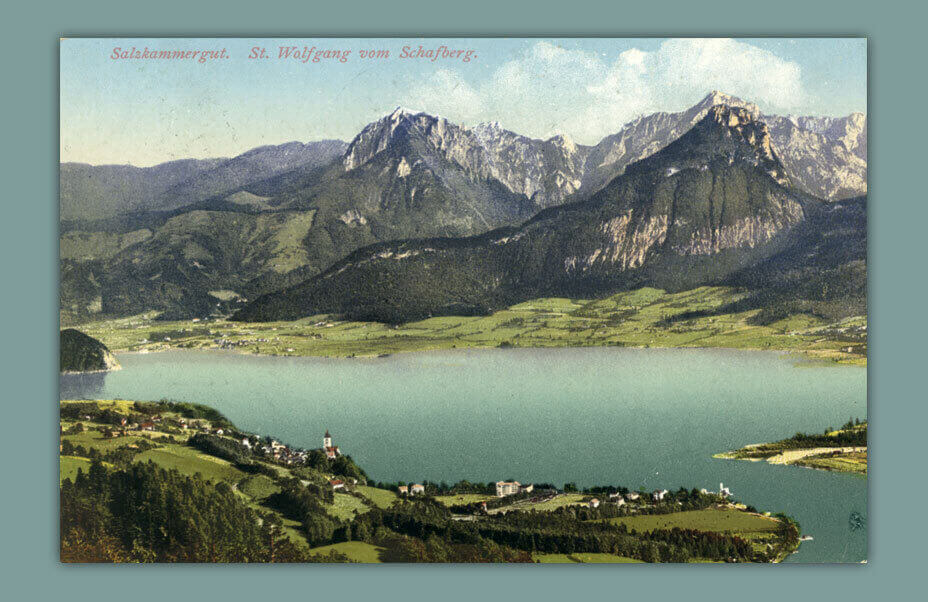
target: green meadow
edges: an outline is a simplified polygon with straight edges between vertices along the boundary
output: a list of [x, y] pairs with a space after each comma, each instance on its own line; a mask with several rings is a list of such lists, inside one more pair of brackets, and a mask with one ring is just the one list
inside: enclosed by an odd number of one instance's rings
[[289, 322], [243, 323], [224, 320], [196, 321], [159, 321], [154, 313], [84, 324], [81, 329], [115, 351], [153, 351], [171, 348], [192, 349], [230, 349], [246, 353], [292, 356], [360, 357], [404, 352], [460, 348], [617, 346], [632, 347], [704, 347], [793, 351], [823, 361], [852, 364], [866, 364], [867, 337], [865, 316], [830, 322], [809, 314], [793, 314], [763, 325], [758, 318], [761, 310], [726, 312], [731, 305], [744, 297], [744, 293], [731, 287], [703, 287], [675, 294], [647, 287], [598, 300], [546, 298], [521, 303], [485, 316], [455, 316], [437, 317], [396, 326], [381, 323], [341, 321], [335, 316], [320, 315]]
[[204, 479], [214, 482], [224, 481], [230, 484], [238, 483], [246, 475], [231, 465], [228, 461], [205, 454], [194, 448], [183, 445], [169, 444], [162, 448], [149, 450], [138, 454], [135, 458], [135, 462], [144, 462], [151, 461], [165, 469], [176, 469], [182, 474], [190, 476], [198, 474]]
[[781, 525], [776, 519], [733, 509], [706, 509], [704, 510], [686, 511], [667, 514], [641, 515], [608, 519], [604, 521], [615, 525], [624, 524], [630, 531], [633, 529], [640, 533], [644, 533], [656, 530], [668, 530], [676, 528], [725, 533], [735, 533], [739, 534], [773, 532]]
[[397, 494], [392, 491], [366, 486], [359, 486], [354, 489], [359, 493], [366, 498], [372, 503], [379, 508], [385, 509], [390, 507], [398, 498]]
[[609, 563], [642, 563], [642, 561], [612, 554], [598, 553], [576, 553], [574, 554], [534, 554], [533, 558], [536, 562], [544, 564], [570, 564], [581, 563], [586, 564]]
[[496, 496], [481, 494], [457, 494], [455, 495], [448, 495], [436, 496], [435, 500], [447, 506], [453, 506], [458, 505], [471, 504], [495, 499]]
[[60, 482], [69, 479], [73, 480], [76, 476], [79, 470], [81, 470], [86, 473], [90, 469], [91, 462], [88, 458], [72, 456], [62, 456], [60, 459]]
[[325, 555], [334, 551], [341, 553], [348, 557], [351, 561], [362, 563], [381, 563], [380, 554], [385, 551], [385, 548], [368, 543], [356, 541], [349, 541], [309, 549], [310, 553], [318, 555]]

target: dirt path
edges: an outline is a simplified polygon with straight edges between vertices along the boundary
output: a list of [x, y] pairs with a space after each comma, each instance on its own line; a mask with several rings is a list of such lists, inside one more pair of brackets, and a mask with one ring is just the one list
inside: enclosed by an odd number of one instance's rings
[[766, 461], [772, 464], [789, 464], [797, 461], [809, 456], [839, 452], [843, 453], [867, 451], [866, 445], [861, 447], [821, 447], [791, 450], [787, 450], [775, 456], [769, 457]]

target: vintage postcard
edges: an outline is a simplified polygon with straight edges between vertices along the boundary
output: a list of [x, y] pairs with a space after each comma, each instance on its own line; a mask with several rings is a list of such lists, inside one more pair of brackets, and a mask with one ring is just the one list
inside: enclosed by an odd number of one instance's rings
[[61, 562], [832, 563], [867, 562], [867, 40], [862, 38], [458, 38], [308, 39], [66, 38], [60, 41], [60, 556]]

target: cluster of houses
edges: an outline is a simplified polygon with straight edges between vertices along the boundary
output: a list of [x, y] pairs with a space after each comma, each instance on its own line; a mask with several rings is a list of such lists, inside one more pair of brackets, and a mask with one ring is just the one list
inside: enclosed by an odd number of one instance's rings
[[[638, 492], [629, 492], [624, 495], [618, 492], [609, 493], [606, 503], [611, 503], [620, 506], [624, 505], [629, 501], [637, 501], [642, 497]], [[718, 492], [709, 491], [705, 488], [700, 491], [704, 494], [717, 494], [724, 498], [731, 498], [731, 490], [720, 483]], [[666, 497], [670, 492], [666, 489], [654, 490], [650, 495], [651, 501], [658, 503], [664, 501]], [[602, 502], [597, 498], [593, 498], [587, 503], [590, 508], [598, 508]]]
[[730, 498], [732, 494], [729, 488], [724, 486], [723, 482], [720, 482], [718, 492], [709, 491], [704, 488], [699, 491], [703, 494], [715, 494], [720, 496], [724, 498]]
[[[292, 448], [275, 440], [271, 440], [264, 444], [254, 443], [247, 437], [243, 437], [242, 444], [246, 447], [270, 457], [281, 463], [289, 465], [306, 463], [309, 453], [306, 449]], [[340, 448], [334, 445], [332, 437], [327, 429], [323, 438], [323, 444], [321, 449], [325, 454], [327, 459], [333, 460], [341, 456]], [[333, 484], [333, 488], [340, 488]], [[343, 486], [343, 482], [337, 481]]]
[[[235, 341], [224, 338], [216, 338], [212, 341], [221, 349], [227, 350], [245, 346], [254, 345], [260, 343], [267, 343], [271, 340], [267, 338], [245, 339]], [[279, 337], [275, 337], [274, 341], [279, 341]]]
[[[272, 439], [263, 443], [256, 437], [243, 436], [240, 442], [246, 448], [286, 465], [305, 464], [309, 455], [309, 451], [299, 448], [293, 448]], [[165, 419], [158, 415], [153, 415], [143, 422], [137, 423], [129, 423], [127, 418], [123, 417], [120, 422], [123, 429], [114, 435], [128, 435], [130, 430], [149, 431], [155, 431], [162, 423], [183, 429], [194, 429], [207, 434], [222, 436], [226, 434], [223, 428], [213, 428], [205, 421], [188, 421], [184, 418], [172, 419]], [[342, 455], [339, 447], [334, 445], [331, 436], [327, 429], [324, 436], [322, 450], [328, 459], [334, 459]], [[89, 421], [90, 417], [86, 415], [85, 419]]]
[[[623, 506], [629, 501], [636, 501], [640, 499], [640, 494], [636, 492], [630, 492], [624, 495], [618, 492], [609, 493], [606, 502], [618, 506]], [[598, 508], [602, 502], [597, 498], [593, 498], [586, 504], [591, 508]], [[666, 495], [666, 490], [664, 492]]]
[[402, 496], [407, 496], [424, 495], [425, 491], [425, 487], [421, 484], [414, 484], [406, 486], [406, 485], [398, 487], [398, 493]]
[[305, 463], [308, 456], [308, 452], [302, 449], [292, 448], [277, 441], [272, 439], [262, 444], [259, 439], [254, 442], [247, 437], [243, 437], [241, 443], [245, 447], [281, 463], [289, 465]]

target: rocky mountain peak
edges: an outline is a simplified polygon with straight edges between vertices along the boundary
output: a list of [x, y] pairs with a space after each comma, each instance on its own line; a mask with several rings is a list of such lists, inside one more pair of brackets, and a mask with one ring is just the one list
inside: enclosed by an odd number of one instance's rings
[[348, 171], [363, 166], [380, 153], [394, 147], [394, 141], [416, 138], [414, 154], [420, 157], [408, 156], [408, 163], [413, 164], [421, 157], [427, 165], [436, 166], [439, 158], [459, 167], [463, 176], [478, 186], [485, 186], [489, 180], [495, 180], [511, 192], [525, 197], [541, 208], [558, 203], [579, 189], [584, 163], [590, 148], [577, 145], [567, 136], [556, 136], [548, 140], [533, 139], [504, 129], [499, 122], [489, 122], [467, 127], [421, 112], [399, 107], [391, 113], [365, 127], [350, 144], [343, 158], [343, 167]]
[[714, 90], [709, 93], [698, 103], [690, 110], [700, 113], [719, 105], [724, 105], [732, 107], [742, 107], [747, 109], [755, 115], [761, 115], [757, 105], [743, 100], [739, 98], [722, 92], [717, 90]]
[[475, 133], [480, 134], [497, 134], [504, 131], [499, 121], [494, 121], [492, 122], [483, 122], [478, 124], [472, 128]]
[[378, 120], [367, 125], [351, 142], [343, 158], [343, 164], [346, 170], [354, 169], [368, 162], [372, 157], [386, 149], [392, 142], [398, 130], [404, 131], [410, 128], [426, 126], [442, 120], [422, 112], [398, 106], [394, 111]]
[[711, 162], [721, 160], [731, 163], [738, 161], [748, 163], [763, 170], [778, 183], [786, 187], [790, 183], [783, 166], [773, 150], [770, 133], [766, 124], [758, 119], [757, 113], [751, 108], [723, 105], [714, 106], [707, 110], [704, 117], [685, 134], [655, 154], [628, 167], [627, 173], [660, 170], [669, 175], [685, 169], [705, 170]]
[[[722, 104], [712, 107], [697, 127], [717, 127], [735, 143], [736, 151], [728, 150], [730, 158], [740, 154], [741, 158], [763, 165], [771, 176], [780, 184], [787, 185], [789, 181], [781, 163], [774, 153], [768, 126], [760, 120], [756, 107], [741, 107]], [[737, 151], [748, 151], [739, 153]]]
[[546, 141], [569, 152], [576, 152], [577, 146], [575, 142], [568, 136], [564, 134], [557, 134]]

